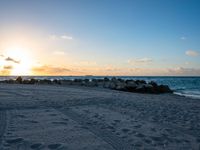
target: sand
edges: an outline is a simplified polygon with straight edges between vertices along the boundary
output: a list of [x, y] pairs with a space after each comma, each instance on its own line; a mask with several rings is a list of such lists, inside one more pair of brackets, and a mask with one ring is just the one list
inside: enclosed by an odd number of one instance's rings
[[0, 84], [0, 150], [37, 150], [41, 149], [70, 150], [156, 150], [160, 149], [169, 150], [200, 150], [200, 100], [191, 99], [172, 94], [165, 94], [159, 95], [130, 93], [98, 88], [71, 86], [47, 85], [31, 85], [9, 84]]

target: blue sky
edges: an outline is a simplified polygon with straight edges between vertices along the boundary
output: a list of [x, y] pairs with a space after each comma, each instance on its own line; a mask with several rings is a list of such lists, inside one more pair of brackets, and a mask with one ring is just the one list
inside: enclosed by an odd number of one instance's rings
[[[2, 56], [4, 50], [10, 45], [12, 48], [13, 41], [18, 41], [13, 45], [23, 45], [22, 48], [29, 49], [34, 53], [34, 59], [43, 66], [50, 66], [54, 68], [61, 66], [73, 71], [77, 70], [83, 74], [114, 75], [200, 75], [200, 61], [199, 57], [200, 47], [200, 16], [200, 0], [103, 0], [16, 0], [0, 0], [0, 34]], [[25, 46], [24, 40], [15, 40], [18, 37], [36, 42]], [[64, 72], [63, 74], [74, 74], [72, 73]], [[58, 64], [53, 63], [57, 60]]]

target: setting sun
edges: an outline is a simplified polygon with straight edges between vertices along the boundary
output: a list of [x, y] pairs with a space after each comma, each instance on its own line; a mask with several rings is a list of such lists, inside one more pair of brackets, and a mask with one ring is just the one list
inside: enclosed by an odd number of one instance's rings
[[22, 48], [7, 48], [5, 54], [10, 57], [7, 57], [6, 60], [11, 64], [9, 64], [11, 69], [10, 74], [11, 75], [31, 75], [32, 59], [30, 55], [30, 53], [28, 53], [28, 51]]

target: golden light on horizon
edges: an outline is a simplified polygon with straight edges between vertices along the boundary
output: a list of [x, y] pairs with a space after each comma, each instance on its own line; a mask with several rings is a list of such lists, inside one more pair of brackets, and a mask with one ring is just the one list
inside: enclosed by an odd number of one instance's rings
[[9, 62], [12, 63], [12, 67], [10, 73], [10, 75], [32, 75], [31, 69], [33, 65], [32, 57], [31, 56], [29, 51], [23, 48], [13, 47], [15, 48], [9, 48], [5, 50], [5, 53], [7, 57], [7, 61], [11, 61]]

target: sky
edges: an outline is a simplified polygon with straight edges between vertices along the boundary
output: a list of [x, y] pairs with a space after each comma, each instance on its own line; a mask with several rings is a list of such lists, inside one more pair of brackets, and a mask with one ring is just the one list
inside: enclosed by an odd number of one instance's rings
[[107, 75], [148, 76], [200, 76], [200, 1], [198, 0], [99, 0], [0, 0], [0, 75]]

